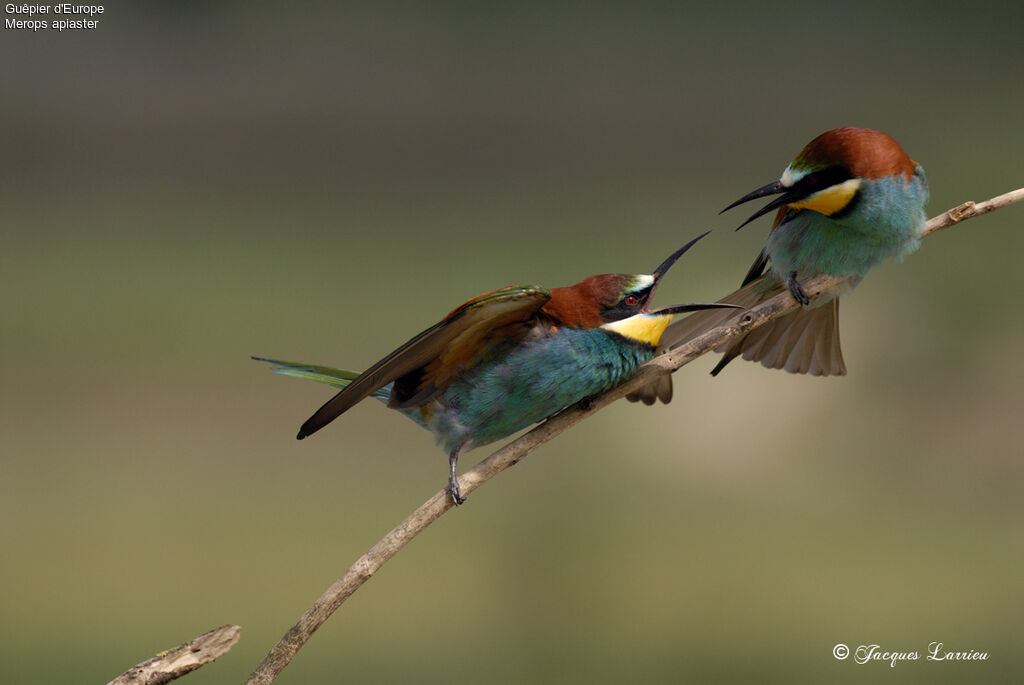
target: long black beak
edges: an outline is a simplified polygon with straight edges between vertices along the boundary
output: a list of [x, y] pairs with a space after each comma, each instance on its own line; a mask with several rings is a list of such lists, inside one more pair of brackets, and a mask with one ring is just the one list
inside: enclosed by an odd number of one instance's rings
[[782, 193], [780, 197], [776, 198], [756, 212], [734, 230], [738, 230], [755, 219], [780, 207], [791, 203], [803, 198], [803, 194], [790, 188], [784, 187], [780, 181], [775, 181], [751, 192], [721, 210], [720, 214], [734, 207], [752, 200], [771, 195]]
[[693, 304], [677, 305], [665, 307], [649, 312], [651, 314], [663, 315], [670, 314], [672, 315], [680, 313], [712, 309], [730, 308], [739, 309], [745, 309], [744, 307], [730, 304], [714, 303], [710, 304]]
[[[654, 290], [660, 280], [673, 264], [689, 249], [700, 240], [708, 235], [709, 231], [698, 236], [677, 250], [659, 265], [652, 274], [655, 279], [655, 283], [648, 295], [648, 302], [653, 295]], [[652, 314], [674, 314], [708, 309], [731, 308], [744, 308], [736, 305], [713, 303], [715, 304], [690, 304], [669, 306], [648, 312]]]
[[651, 274], [655, 279], [655, 284], [659, 281], [674, 263], [697, 242], [708, 235], [712, 231], [708, 231], [693, 239], [673, 253], [658, 266]]

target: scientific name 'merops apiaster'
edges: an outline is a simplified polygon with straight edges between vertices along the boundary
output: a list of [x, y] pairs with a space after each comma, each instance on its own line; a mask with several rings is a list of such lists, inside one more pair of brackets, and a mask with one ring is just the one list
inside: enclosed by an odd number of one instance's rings
[[10, 30], [41, 31], [55, 31], [90, 30], [98, 28], [100, 23], [99, 16], [105, 12], [104, 5], [78, 5], [69, 3], [48, 5], [36, 4], [22, 4], [6, 3], [4, 7], [6, 15], [4, 19], [4, 29]]

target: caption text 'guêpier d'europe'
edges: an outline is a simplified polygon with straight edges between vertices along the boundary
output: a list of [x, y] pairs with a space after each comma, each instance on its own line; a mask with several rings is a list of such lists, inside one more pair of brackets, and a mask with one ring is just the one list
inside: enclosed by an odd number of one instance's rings
[[67, 30], [96, 29], [100, 23], [98, 16], [105, 13], [104, 5], [79, 5], [68, 3], [48, 5], [36, 4], [22, 4], [6, 3], [4, 9], [6, 14], [3, 25], [5, 29], [16, 29], [36, 32], [55, 30], [59, 32]]

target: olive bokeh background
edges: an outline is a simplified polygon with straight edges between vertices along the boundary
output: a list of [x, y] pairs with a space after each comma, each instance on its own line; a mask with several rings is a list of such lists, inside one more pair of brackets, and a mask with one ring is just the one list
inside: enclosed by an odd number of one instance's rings
[[[1024, 8], [1007, 3], [817, 3], [552, 7], [545, 3], [333, 4], [166, 3], [107, 5], [98, 29], [59, 34], [1, 30], [0, 170], [0, 516], [0, 682], [13, 683], [103, 682], [156, 652], [226, 622], [242, 625], [242, 640], [229, 655], [187, 677], [190, 684], [240, 682], [313, 599], [376, 540], [444, 483], [446, 460], [422, 429], [368, 401], [313, 438], [295, 442], [295, 429], [331, 392], [327, 388], [272, 375], [249, 354], [362, 369], [472, 295], [509, 284], [565, 285], [600, 271], [647, 272], [696, 233], [716, 230], [677, 265], [658, 292], [658, 304], [714, 299], [735, 288], [764, 240], [767, 218], [734, 233], [746, 210], [717, 216], [720, 207], [775, 177], [813, 135], [844, 124], [879, 128], [894, 135], [929, 172], [932, 213], [1023, 186]], [[649, 409], [620, 402], [544, 446], [426, 531], [341, 608], [282, 674], [279, 683], [389, 682], [1006, 682], [1024, 674], [1019, 638], [1024, 573], [1022, 275], [1024, 207], [1015, 206], [935, 235], [902, 265], [880, 267], [843, 303], [842, 332], [849, 377], [801, 378], [737, 362], [713, 380], [713, 354], [679, 371], [673, 404]], [[831, 656], [836, 643], [924, 653], [932, 641], [990, 653], [987, 663], [854, 663]], [[467, 467], [488, 453], [478, 449], [462, 458]]]

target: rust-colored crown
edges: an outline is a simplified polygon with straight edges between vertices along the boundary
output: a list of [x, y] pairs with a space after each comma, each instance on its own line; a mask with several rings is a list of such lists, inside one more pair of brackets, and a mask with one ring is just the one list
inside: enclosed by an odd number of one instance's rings
[[874, 179], [902, 173], [908, 179], [913, 175], [917, 162], [911, 159], [895, 139], [882, 131], [850, 127], [845, 127], [828, 131], [815, 138], [804, 148], [791, 165], [794, 169], [823, 168], [837, 164], [845, 165], [855, 177]]
[[583, 281], [571, 286], [555, 288], [551, 289], [551, 298], [542, 308], [542, 312], [560, 324], [585, 329], [602, 325], [601, 309], [615, 304], [634, 277], [623, 274], [600, 274], [587, 277]]

